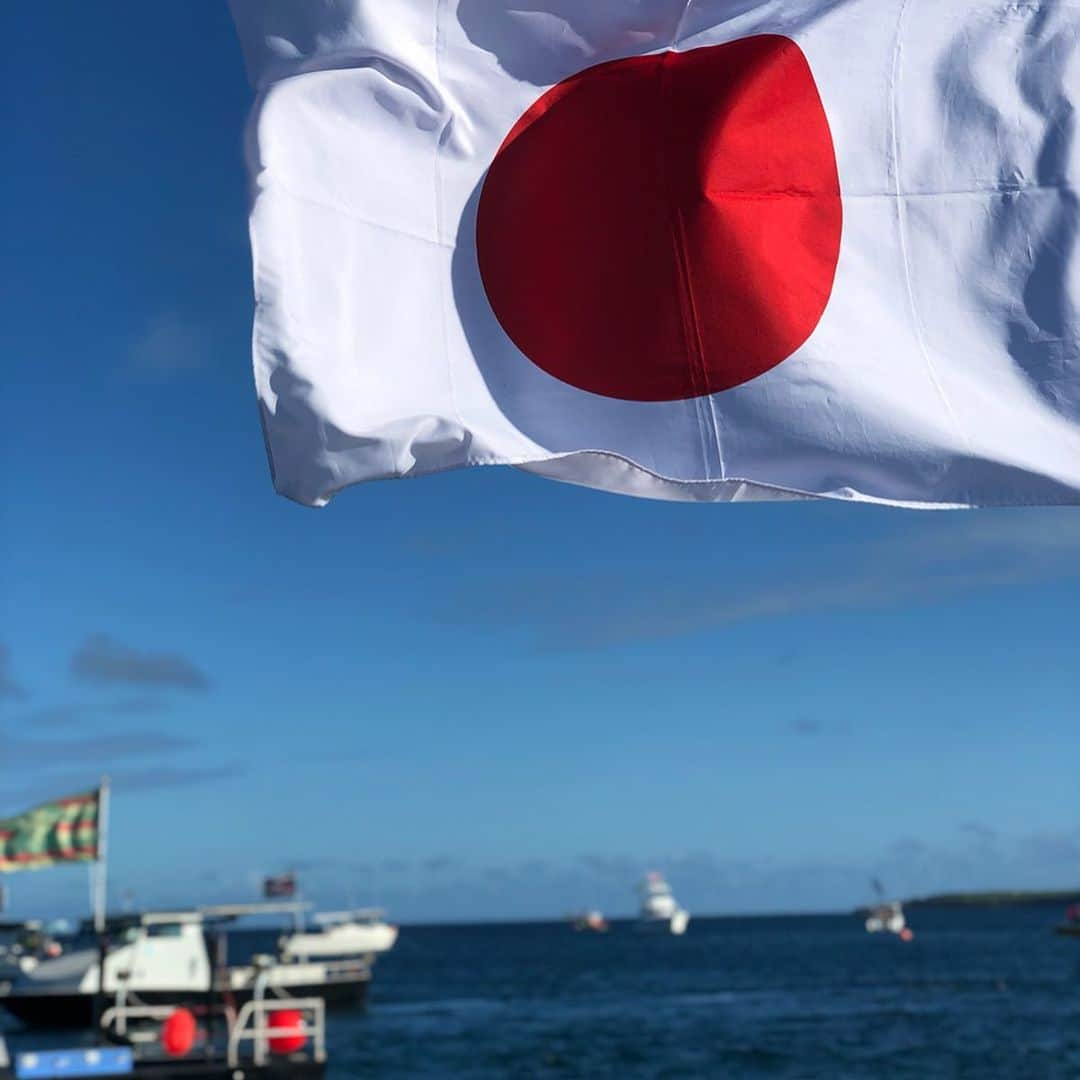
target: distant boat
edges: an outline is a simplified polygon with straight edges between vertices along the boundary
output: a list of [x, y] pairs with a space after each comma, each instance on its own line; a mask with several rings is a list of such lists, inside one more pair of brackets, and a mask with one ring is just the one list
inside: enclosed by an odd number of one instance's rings
[[865, 928], [868, 933], [890, 933], [907, 941], [912, 939], [914, 935], [908, 927], [901, 901], [885, 901], [884, 896], [884, 889], [880, 881], [874, 878], [872, 885], [878, 896], [878, 901], [869, 911], [865, 920]]
[[1055, 933], [1061, 936], [1080, 937], [1080, 903], [1071, 905], [1066, 911], [1064, 922], [1055, 927]]
[[602, 913], [596, 910], [590, 910], [572, 917], [573, 928], [577, 931], [599, 933], [606, 933], [610, 927]]
[[887, 932], [900, 936], [906, 928], [906, 918], [902, 905], [898, 900], [879, 904], [871, 909], [865, 921], [865, 927], [868, 933], [880, 933]]
[[678, 904], [668, 883], [659, 872], [653, 871], [648, 873], [639, 886], [641, 905], [637, 928], [664, 931], [674, 935], [681, 935], [685, 933], [690, 919], [689, 913]]

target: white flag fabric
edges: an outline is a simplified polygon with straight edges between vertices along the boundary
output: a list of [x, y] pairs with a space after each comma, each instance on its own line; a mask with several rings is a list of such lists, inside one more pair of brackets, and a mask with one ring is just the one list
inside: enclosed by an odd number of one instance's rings
[[421, 475], [470, 465], [509, 464], [569, 482], [644, 496], [707, 501], [818, 496], [922, 507], [1080, 503], [1080, 133], [1080, 0], [231, 0], [256, 95], [248, 137], [256, 304], [254, 366], [275, 484], [284, 495], [315, 506], [360, 480]]

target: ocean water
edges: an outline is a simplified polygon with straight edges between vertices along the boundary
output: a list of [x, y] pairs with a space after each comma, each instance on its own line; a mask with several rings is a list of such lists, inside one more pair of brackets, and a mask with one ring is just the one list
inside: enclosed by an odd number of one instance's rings
[[913, 943], [866, 935], [855, 917], [695, 919], [683, 939], [636, 933], [629, 923], [616, 923], [607, 935], [578, 934], [564, 924], [404, 928], [397, 949], [379, 961], [366, 1014], [331, 1014], [329, 1026], [332, 1080], [368, 1077], [681, 1077], [911, 1080], [1078, 1080], [1080, 1076], [1080, 940], [1055, 938], [1050, 931], [1057, 913], [1046, 909], [918, 911], [911, 920], [917, 936]]

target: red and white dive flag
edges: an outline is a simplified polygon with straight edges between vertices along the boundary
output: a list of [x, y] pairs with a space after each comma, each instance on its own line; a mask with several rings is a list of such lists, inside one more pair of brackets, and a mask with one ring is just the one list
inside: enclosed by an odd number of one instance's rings
[[511, 464], [566, 481], [645, 496], [699, 501], [828, 496], [911, 506], [1080, 503], [1080, 1], [1057, 0], [231, 0], [257, 94], [248, 146], [254, 186], [255, 368], [275, 482], [282, 494], [315, 505], [355, 482], [482, 464]]

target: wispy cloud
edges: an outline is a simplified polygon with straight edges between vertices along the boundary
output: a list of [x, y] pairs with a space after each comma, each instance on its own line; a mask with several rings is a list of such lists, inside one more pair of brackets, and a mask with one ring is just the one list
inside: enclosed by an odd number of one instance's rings
[[206, 364], [212, 345], [212, 335], [195, 321], [175, 311], [164, 311], [156, 313], [133, 343], [130, 356], [132, 368], [139, 373], [159, 377], [170, 377], [196, 370]]
[[430, 857], [422, 861], [421, 865], [423, 870], [428, 873], [435, 874], [444, 874], [461, 868], [460, 860], [448, 855], [439, 855]]
[[233, 780], [245, 774], [245, 768], [236, 764], [209, 767], [154, 766], [136, 769], [123, 769], [110, 774], [111, 785], [119, 792], [144, 792], [194, 786], [222, 780]]
[[629, 893], [647, 870], [658, 869], [668, 877], [680, 898], [696, 911], [732, 911], [852, 908], [872, 898], [871, 880], [879, 877], [890, 893], [903, 897], [976, 889], [1080, 888], [1080, 827], [1030, 834], [1003, 834], [985, 824], [971, 822], [961, 828], [959, 837], [903, 837], [883, 848], [876, 857], [854, 857], [808, 852], [806, 859], [783, 859], [767, 856], [738, 859], [710, 851], [658, 852], [645, 856], [622, 854], [587, 854], [552, 868], [549, 873], [528, 876], [528, 884], [539, 891], [547, 878], [562, 879], [570, 892], [576, 872], [589, 884], [577, 894], [594, 897], [598, 903], [625, 910]]
[[101, 765], [129, 758], [166, 754], [189, 749], [196, 745], [191, 739], [160, 732], [135, 732], [131, 733], [111, 733], [71, 738], [49, 739], [0, 736], [0, 753], [6, 768], [49, 767], [74, 764]]
[[1040, 864], [1047, 864], [1075, 869], [1080, 879], [1080, 829], [1070, 831], [1043, 831], [1027, 835], [1021, 839], [1020, 852], [1023, 859]]
[[111, 702], [106, 708], [107, 711], [117, 715], [136, 716], [142, 716], [164, 712], [170, 708], [169, 703], [156, 698], [145, 696], [137, 696]]
[[804, 715], [790, 719], [783, 730], [790, 735], [805, 738], [813, 738], [851, 735], [851, 728], [845, 720], [829, 720], [816, 716]]
[[633, 881], [643, 873], [644, 865], [639, 861], [623, 855], [591, 854], [578, 855], [577, 862], [587, 871], [598, 876], [624, 881], [628, 880]]
[[914, 897], [935, 892], [986, 889], [1070, 888], [1080, 886], [1080, 828], [1065, 828], [1034, 833], [1007, 834], [985, 823], [969, 821], [959, 825], [961, 843], [951, 843], [944, 837], [928, 841], [908, 836], [894, 842], [883, 854], [877, 868], [878, 875], [891, 882], [893, 891]]
[[[1058, 509], [1012, 511], [1007, 513], [973, 512], [951, 517], [941, 526], [925, 526], [905, 530], [875, 545], [874, 551], [925, 564], [941, 564], [997, 561], [1022, 572], [1023, 563], [1059, 556], [1075, 556], [1080, 550], [1080, 516], [1070, 509]], [[1069, 569], [1066, 563], [1041, 567], [1038, 576]]]
[[851, 910], [874, 899], [873, 879], [880, 879], [888, 894], [903, 898], [977, 889], [1069, 888], [1080, 885], [1080, 830], [1010, 835], [978, 822], [966, 822], [949, 835], [905, 836], [868, 854], [843, 856], [819, 849], [796, 859], [763, 854], [740, 858], [706, 850], [621, 853], [593, 852], [570, 858], [556, 857], [489, 863], [436, 854], [407, 861], [385, 857], [370, 865], [335, 853], [305, 853], [302, 857], [282, 859], [251, 876], [254, 889], [264, 874], [292, 867], [329, 902], [355, 903], [358, 889], [402, 918], [559, 917], [574, 909], [596, 906], [611, 915], [632, 915], [636, 908], [636, 887], [647, 870], [658, 869], [669, 878], [680, 900], [695, 914], [730, 912], [786, 912], [820, 910]]
[[22, 686], [13, 679], [10, 670], [10, 656], [8, 648], [5, 644], [0, 643], [0, 701], [11, 700], [20, 700], [25, 697], [25, 692]]
[[663, 639], [725, 629], [736, 625], [808, 615], [931, 605], [980, 590], [1012, 587], [1080, 577], [1080, 516], [1056, 511], [1029, 511], [1022, 515], [971, 514], [910, 527], [861, 547], [841, 544], [824, 553], [820, 563], [842, 569], [738, 581], [718, 573], [714, 581], [682, 582], [644, 572], [601, 573], [588, 576], [523, 576], [486, 586], [445, 618], [462, 618], [518, 627], [533, 635], [541, 649], [587, 649]]
[[996, 830], [980, 822], [964, 822], [959, 827], [960, 832], [984, 845], [994, 845], [998, 839], [998, 834]]
[[72, 726], [102, 715], [143, 716], [159, 713], [168, 709], [168, 703], [152, 697], [133, 697], [105, 702], [81, 702], [61, 704], [34, 709], [25, 715], [24, 722], [28, 728], [59, 728]]
[[[236, 763], [213, 767], [158, 766], [154, 765], [118, 767], [109, 766], [108, 773], [113, 790], [121, 794], [154, 792], [201, 785], [223, 780], [235, 779], [245, 774], [245, 768]], [[37, 778], [18, 785], [9, 784], [0, 789], [0, 816], [17, 813], [36, 803], [75, 792], [92, 789], [100, 780], [102, 769], [94, 769], [88, 762], [87, 768], [66, 770]]]
[[144, 651], [120, 643], [104, 634], [96, 634], [87, 639], [71, 658], [71, 672], [78, 680], [103, 684], [121, 684], [163, 687], [191, 690], [206, 690], [209, 686], [209, 679], [193, 662], [176, 653]]

